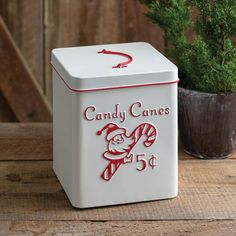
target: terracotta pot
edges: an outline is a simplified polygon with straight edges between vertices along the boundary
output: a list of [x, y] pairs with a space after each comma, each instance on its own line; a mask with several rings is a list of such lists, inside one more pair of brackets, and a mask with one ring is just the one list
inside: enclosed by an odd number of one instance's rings
[[186, 153], [199, 158], [210, 159], [225, 158], [231, 155], [236, 148], [236, 93], [220, 93], [218, 94], [201, 92], [185, 89], [179, 87], [178, 91], [179, 97], [179, 108], [178, 112], [179, 120], [179, 133]]

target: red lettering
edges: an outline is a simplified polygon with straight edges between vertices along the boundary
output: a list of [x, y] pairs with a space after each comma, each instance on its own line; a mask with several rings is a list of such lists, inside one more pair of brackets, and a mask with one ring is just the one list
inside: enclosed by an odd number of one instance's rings
[[130, 114], [134, 117], [138, 117], [142, 115], [140, 114], [138, 114], [134, 112], [134, 107], [137, 106], [138, 108], [142, 107], [142, 103], [138, 101], [134, 103], [130, 106]]
[[142, 114], [144, 115], [142, 116], [149, 116], [149, 110], [147, 109], [145, 110], [144, 110]]
[[154, 109], [150, 109], [150, 114], [151, 116], [156, 115], [154, 116], [158, 115], [157, 109], [155, 107]]
[[86, 120], [91, 121], [95, 119], [88, 116], [89, 111], [93, 112], [97, 109], [96, 108], [95, 106], [90, 106], [86, 108], [84, 112], [84, 116]]
[[166, 107], [165, 112], [166, 115], [170, 114], [170, 108], [168, 107]]
[[160, 108], [158, 111], [159, 115], [164, 115], [165, 113], [165, 109], [164, 108]]

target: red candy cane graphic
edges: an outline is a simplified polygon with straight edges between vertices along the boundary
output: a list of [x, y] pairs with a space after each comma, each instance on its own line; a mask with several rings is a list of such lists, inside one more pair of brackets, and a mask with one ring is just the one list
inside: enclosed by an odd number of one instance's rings
[[140, 138], [144, 135], [146, 135], [146, 139], [143, 144], [147, 147], [149, 147], [155, 142], [157, 135], [157, 131], [156, 127], [152, 124], [148, 123], [144, 123], [142, 124], [141, 124], [137, 127], [135, 129], [130, 136], [134, 136], [136, 143], [137, 143]]
[[153, 124], [147, 123], [143, 123], [136, 127], [132, 133], [128, 136], [125, 128], [120, 127], [114, 123], [110, 123], [106, 125], [96, 133], [99, 135], [103, 134], [101, 133], [106, 130], [106, 140], [108, 143], [106, 152], [102, 153], [104, 158], [110, 161], [110, 162], [102, 173], [101, 177], [105, 180], [109, 181], [113, 176], [122, 164], [128, 163], [131, 152], [140, 139], [144, 137], [143, 143], [145, 147], [149, 147], [155, 142], [157, 135], [157, 128]]

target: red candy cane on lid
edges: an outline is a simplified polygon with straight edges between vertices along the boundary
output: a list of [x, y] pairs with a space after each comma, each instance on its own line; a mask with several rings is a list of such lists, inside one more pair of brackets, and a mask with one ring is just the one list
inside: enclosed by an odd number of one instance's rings
[[133, 61], [133, 57], [131, 55], [121, 52], [111, 51], [104, 49], [100, 51], [98, 51], [99, 54], [103, 53], [101, 54], [110, 54], [122, 56], [127, 57], [128, 59], [127, 61], [120, 63], [115, 66], [111, 67], [114, 68], [124, 68]]

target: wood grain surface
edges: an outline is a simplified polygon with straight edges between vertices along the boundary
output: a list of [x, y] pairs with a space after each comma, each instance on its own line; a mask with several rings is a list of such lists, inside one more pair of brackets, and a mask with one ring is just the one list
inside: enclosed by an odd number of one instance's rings
[[171, 222], [167, 221], [103, 221], [99, 222], [89, 221], [16, 221], [6, 221], [0, 222], [0, 227], [3, 234], [8, 235], [58, 235], [63, 236], [63, 235], [100, 236], [128, 236], [132, 235], [139, 236], [155, 236], [159, 235], [176, 236], [180, 235], [185, 236], [193, 235], [196, 236], [223, 236], [236, 235], [236, 220], [224, 220], [220, 221], [216, 220], [209, 220], [203, 221], [199, 220], [185, 221], [180, 220]]
[[0, 90], [0, 122], [7, 122], [11, 121], [12, 122], [16, 122], [17, 120], [14, 114], [14, 113], [9, 106], [8, 103], [5, 98], [1, 92], [1, 88]]
[[0, 0], [0, 14], [6, 24], [22, 54], [27, 62], [35, 77], [42, 88], [44, 87], [43, 68], [43, 43], [44, 39], [43, 28], [43, 14], [44, 16], [43, 7], [43, 0], [31, 1], [33, 0]]
[[[0, 14], [5, 22], [13, 37], [17, 46], [19, 47], [20, 51], [27, 62], [35, 77], [37, 81], [43, 89], [44, 88], [43, 63], [43, 0], [32, 1], [30, 0], [22, 0], [18, 1], [14, 0], [0, 0]], [[8, 121], [15, 122], [16, 118], [14, 114], [8, 103], [2, 95], [0, 90], [0, 122], [4, 122]]]
[[0, 69], [1, 73], [0, 80], [0, 87], [3, 94], [14, 113], [17, 119], [22, 122], [47, 121], [52, 121], [52, 113], [51, 109], [33, 75], [26, 63], [5, 24], [0, 15], [0, 52]]
[[165, 200], [106, 207], [79, 210], [72, 207], [65, 193], [52, 170], [51, 154], [52, 150], [52, 128], [50, 123], [42, 124], [0, 124], [0, 148], [1, 152], [0, 169], [0, 235], [129, 235], [218, 235], [235, 235], [236, 231], [236, 162], [235, 158], [222, 160], [200, 160], [192, 158], [180, 151], [179, 172], [179, 194], [177, 198]]
[[72, 207], [53, 172], [51, 161], [0, 161], [0, 220], [88, 220], [99, 221], [120, 220], [124, 221], [135, 220], [186, 220], [193, 219], [197, 220], [202, 219], [236, 219], [236, 160], [211, 161], [191, 160], [181, 160], [179, 163], [179, 194], [177, 198], [166, 200], [124, 205], [109, 207], [105, 207], [83, 210], [78, 210]]
[[[163, 53], [165, 44], [163, 37], [163, 31], [157, 26], [153, 24], [145, 17], [146, 7], [135, 0], [121, 0], [123, 1], [111, 0], [107, 1], [101, 0], [91, 0], [87, 1], [81, 0], [39, 0], [35, 1], [29, 0], [0, 0], [0, 13], [21, 52], [27, 64], [32, 71], [43, 92], [47, 97], [50, 103], [52, 103], [52, 77], [50, 65], [50, 55], [52, 49], [58, 47], [79, 46], [95, 44], [102, 44], [117, 43], [139, 41], [145, 41], [152, 44]], [[13, 121], [11, 116], [6, 112], [3, 116], [8, 118], [9, 121]], [[4, 110], [0, 110], [0, 113], [4, 113]], [[7, 120], [4, 117], [3, 121]]]
[[52, 160], [52, 124], [50, 123], [0, 123], [0, 160]]
[[[183, 153], [180, 146], [179, 159], [179, 194], [177, 198], [166, 200], [80, 210], [72, 207], [52, 169], [52, 123], [28, 123], [18, 124], [0, 123], [0, 235], [128, 235], [179, 235], [183, 236], [188, 235], [206, 236], [236, 235], [236, 152], [230, 158], [223, 160], [198, 160]], [[146, 8], [142, 6], [135, 0], [87, 0], [36, 0], [0, 0], [0, 14], [8, 27], [15, 41], [15, 45], [23, 56], [23, 60], [43, 92], [51, 103], [52, 97], [51, 69], [49, 65], [51, 48], [59, 47], [138, 41], [146, 41], [152, 43], [160, 52], [164, 50], [165, 44], [162, 31], [155, 25], [149, 22], [143, 14]], [[0, 121], [14, 121], [22, 119], [15, 117], [4, 96], [0, 95]], [[21, 93], [26, 105], [34, 98], [34, 94]], [[13, 69], [10, 73], [19, 75], [12, 62]], [[20, 77], [25, 79], [25, 74]]]
[[52, 100], [52, 88], [51, 69], [49, 65], [50, 59], [50, 51], [54, 48], [58, 47], [79, 46], [97, 44], [103, 44], [127, 42], [140, 41], [146, 41], [151, 43], [162, 52], [164, 49], [164, 43], [163, 34], [161, 30], [146, 19], [144, 15], [146, 7], [141, 5], [135, 0], [121, 0], [123, 1], [111, 0], [107, 1], [101, 0], [91, 1], [77, 0], [79, 1], [69, 0], [65, 1], [61, 0], [45, 0], [45, 62], [44, 66], [45, 70], [45, 76], [46, 94], [50, 101]]

